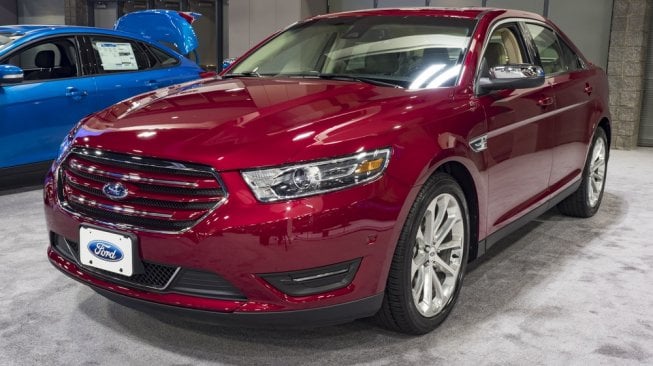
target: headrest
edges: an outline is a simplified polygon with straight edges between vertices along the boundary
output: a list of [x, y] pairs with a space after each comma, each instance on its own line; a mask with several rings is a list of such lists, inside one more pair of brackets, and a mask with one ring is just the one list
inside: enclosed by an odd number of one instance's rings
[[370, 74], [380, 74], [385, 75], [394, 73], [398, 70], [399, 63], [397, 55], [393, 53], [385, 53], [387, 54], [382, 54], [367, 56], [365, 59], [365, 71]]
[[491, 42], [493, 43], [489, 43], [485, 52], [485, 58], [487, 62], [488, 67], [494, 67], [500, 65], [505, 65], [508, 59], [507, 57], [507, 53], [503, 44], [495, 42]]
[[51, 50], [42, 50], [44, 51], [40, 51], [36, 54], [35, 61], [35, 66], [39, 68], [54, 68], [55, 53]]
[[446, 65], [450, 63], [449, 53], [446, 48], [428, 48], [423, 50], [422, 65], [429, 66], [439, 64], [444, 64]]

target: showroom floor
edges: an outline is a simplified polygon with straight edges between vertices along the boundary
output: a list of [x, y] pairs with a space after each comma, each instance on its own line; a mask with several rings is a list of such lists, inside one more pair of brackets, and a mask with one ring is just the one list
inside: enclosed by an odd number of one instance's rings
[[110, 302], [55, 270], [45, 257], [46, 237], [39, 190], [0, 195], [0, 365], [69, 364], [131, 365], [208, 364], [277, 365], [348, 364], [397, 365], [402, 364], [653, 364], [653, 236], [649, 230], [653, 227], [653, 148], [632, 151], [615, 151], [610, 162], [607, 186], [602, 208], [594, 218], [585, 220], [567, 218], [552, 210], [500, 243], [468, 274], [457, 306], [448, 320], [433, 333], [419, 337], [409, 337], [385, 331], [365, 321], [327, 328], [302, 330], [251, 330], [191, 324], [172, 318], [155, 318]]

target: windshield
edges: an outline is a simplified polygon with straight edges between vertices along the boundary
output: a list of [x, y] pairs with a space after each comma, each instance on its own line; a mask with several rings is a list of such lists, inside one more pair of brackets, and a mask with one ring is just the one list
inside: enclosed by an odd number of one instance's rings
[[0, 49], [5, 48], [3, 47], [7, 46], [17, 39], [23, 36], [23, 34], [21, 33], [11, 33], [3, 32], [1, 33], [0, 34]]
[[467, 19], [418, 16], [376, 16], [372, 17], [344, 17], [320, 19], [300, 24], [285, 31], [261, 47], [230, 70], [230, 75], [308, 77], [333, 76], [377, 80], [412, 89], [441, 87], [454, 85], [461, 71], [461, 65], [468, 46], [475, 22]]

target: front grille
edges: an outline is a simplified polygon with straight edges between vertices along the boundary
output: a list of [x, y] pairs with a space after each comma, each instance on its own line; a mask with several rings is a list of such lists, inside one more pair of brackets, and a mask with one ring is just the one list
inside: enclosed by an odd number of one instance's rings
[[[178, 269], [178, 267], [169, 266], [142, 261], [143, 269], [143, 273], [134, 274], [130, 277], [122, 276], [103, 270], [82, 265], [83, 268], [94, 273], [99, 277], [107, 279], [111, 281], [136, 287], [142, 287], [159, 290], [163, 289], [170, 283]], [[52, 243], [54, 248], [61, 254], [70, 260], [79, 263], [79, 246], [77, 242], [65, 239], [61, 235], [52, 234]]]
[[[201, 165], [170, 161], [82, 148], [76, 148], [69, 154], [61, 165], [59, 173], [59, 198], [65, 208], [84, 217], [116, 226], [154, 231], [177, 232], [191, 227], [203, 218], [226, 198], [226, 191], [215, 172], [209, 167]], [[111, 198], [102, 191], [106, 184], [120, 183], [127, 191], [127, 196], [123, 198]]]
[[174, 275], [178, 268], [146, 262], [142, 262], [144, 269], [144, 273], [134, 274], [127, 278], [123, 278], [117, 277], [114, 273], [94, 268], [92, 270], [106, 277], [110, 277], [112, 280], [116, 280], [133, 285], [153, 288], [157, 289], [161, 289], [165, 288]]

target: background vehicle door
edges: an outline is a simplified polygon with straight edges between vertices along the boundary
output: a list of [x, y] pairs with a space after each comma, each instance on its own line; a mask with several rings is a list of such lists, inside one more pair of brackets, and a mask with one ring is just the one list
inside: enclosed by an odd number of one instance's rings
[[0, 167], [8, 167], [51, 160], [55, 158], [60, 144], [65, 135], [82, 117], [95, 111], [97, 107], [88, 101], [96, 92], [93, 78], [83, 76], [77, 38], [73, 36], [66, 36], [47, 39], [21, 48], [3, 58], [0, 63], [17, 65], [24, 70], [24, 81], [20, 84], [0, 86]]
[[189, 67], [176, 58], [157, 48], [147, 44], [130, 39], [111, 36], [97, 35], [91, 35], [86, 38], [89, 50], [92, 50], [90, 56], [95, 60], [93, 71], [99, 93], [113, 100], [113, 103], [132, 96], [169, 85], [199, 78], [198, 66]]
[[591, 137], [590, 132], [592, 113], [591, 95], [593, 90], [591, 76], [595, 71], [586, 69], [578, 56], [553, 30], [541, 24], [525, 23], [527, 28], [533, 40], [537, 53], [538, 62], [544, 69], [550, 84], [556, 97], [556, 112], [555, 127], [553, 131], [553, 158], [550, 182], [551, 190], [556, 191], [562, 188], [580, 175], [584, 166], [587, 152], [587, 145]]
[[[552, 161], [551, 143], [555, 120], [550, 114], [555, 109], [555, 100], [549, 86], [545, 84], [537, 88], [499, 91], [480, 96], [479, 101], [485, 110], [488, 125], [486, 158], [488, 166], [488, 233], [491, 233], [513, 221], [541, 202], [546, 196]], [[500, 24], [491, 34], [485, 49], [482, 61], [487, 64], [487, 68], [481, 67], [481, 73], [487, 73], [488, 68], [505, 64], [532, 63], [532, 57], [521, 34], [521, 29], [517, 23]]]

